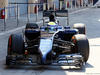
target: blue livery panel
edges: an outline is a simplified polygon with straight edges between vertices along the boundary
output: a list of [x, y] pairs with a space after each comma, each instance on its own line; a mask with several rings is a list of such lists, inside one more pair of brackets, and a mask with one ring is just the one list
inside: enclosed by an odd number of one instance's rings
[[50, 53], [52, 49], [52, 40], [50, 39], [41, 39], [40, 42], [39, 49], [41, 53], [42, 57], [41, 55], [41, 62], [42, 64], [46, 64], [46, 58], [49, 52]]

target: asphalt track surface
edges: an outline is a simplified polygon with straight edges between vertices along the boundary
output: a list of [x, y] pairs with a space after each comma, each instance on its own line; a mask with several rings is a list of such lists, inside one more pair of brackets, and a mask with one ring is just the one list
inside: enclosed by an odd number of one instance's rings
[[[8, 39], [10, 34], [14, 33], [18, 33], [21, 34], [24, 27], [16, 29], [13, 29], [9, 31], [7, 31], [0, 33], [0, 75], [100, 75], [100, 8], [87, 8], [81, 11], [75, 12], [69, 14], [70, 20], [70, 25], [72, 29], [73, 24], [76, 23], [84, 23], [86, 26], [86, 34], [89, 40], [90, 46], [90, 54], [89, 59], [86, 64], [86, 65], [81, 68], [77, 68], [72, 66], [73, 67], [67, 66], [34, 66], [30, 65], [18, 66], [7, 67], [5, 64], [5, 61], [7, 53], [7, 45]], [[60, 22], [61, 25], [66, 25], [66, 18], [58, 18]], [[38, 22], [39, 26], [41, 25], [41, 22]]]

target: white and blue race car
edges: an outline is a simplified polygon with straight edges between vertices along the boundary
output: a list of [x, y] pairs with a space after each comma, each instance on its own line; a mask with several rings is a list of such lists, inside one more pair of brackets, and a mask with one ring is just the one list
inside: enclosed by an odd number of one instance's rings
[[[17, 34], [13, 34], [9, 36], [8, 45], [8, 47], [6, 59], [6, 65], [10, 65], [23, 64], [27, 63], [35, 65], [55, 65], [78, 66], [82, 66], [82, 64], [87, 62], [89, 55], [89, 43], [87, 38], [85, 34], [86, 33], [86, 29], [85, 25], [80, 23], [76, 24], [74, 24], [73, 29], [69, 29], [71, 28], [68, 26], [60, 26], [59, 23], [55, 22], [55, 20], [49, 20], [51, 21], [44, 25], [39, 28], [37, 24], [35, 23], [29, 23], [26, 25], [25, 32], [24, 31], [23, 35]], [[51, 15], [49, 15], [53, 12], [56, 17], [66, 17], [68, 18], [68, 11], [66, 10], [58, 10], [54, 11], [50, 10], [44, 10], [43, 13], [43, 17], [49, 17], [49, 19]], [[66, 20], [68, 21], [68, 19]]]

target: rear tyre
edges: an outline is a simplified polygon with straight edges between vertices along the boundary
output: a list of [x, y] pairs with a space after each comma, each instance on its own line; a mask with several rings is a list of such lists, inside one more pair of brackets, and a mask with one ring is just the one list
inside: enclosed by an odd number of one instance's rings
[[13, 34], [11, 35], [10, 36], [8, 42], [8, 55], [12, 53], [21, 54], [25, 54], [24, 45], [24, 43], [22, 35], [18, 34]]
[[82, 34], [76, 34], [78, 35], [74, 35], [72, 38], [72, 40], [74, 43], [75, 44], [74, 53], [81, 53], [83, 55], [84, 59], [84, 60], [86, 63], [89, 57], [89, 44], [88, 40], [86, 36]]
[[86, 34], [86, 26], [82, 23], [77, 23], [73, 25], [73, 29], [78, 29], [80, 35], [81, 34]]
[[33, 23], [27, 23], [25, 30], [26, 29], [35, 29], [39, 28], [38, 25], [39, 24]]

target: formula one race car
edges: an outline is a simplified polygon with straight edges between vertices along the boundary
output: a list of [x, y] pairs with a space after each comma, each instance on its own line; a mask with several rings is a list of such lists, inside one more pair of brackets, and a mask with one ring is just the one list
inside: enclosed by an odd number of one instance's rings
[[[66, 17], [68, 18], [68, 11], [66, 10], [57, 10], [55, 11], [51, 10], [44, 10], [43, 13], [43, 17], [49, 17], [51, 21], [44, 25], [39, 28], [37, 24], [35, 23], [29, 23], [27, 24], [24, 32], [23, 35], [18, 34], [14, 34], [10, 35], [8, 42], [8, 47], [6, 59], [6, 65], [7, 65], [22, 64], [20, 63], [24, 64], [27, 63], [35, 65], [61, 65], [72, 66], [76, 66], [81, 67], [84, 62], [86, 63], [88, 59], [89, 55], [89, 43], [87, 38], [85, 34], [86, 29], [85, 25], [80, 23], [76, 24], [74, 24], [73, 29], [69, 29], [71, 28], [68, 26], [60, 26], [59, 23], [55, 22], [57, 20], [53, 20], [54, 17], [51, 18], [50, 15], [52, 13], [57, 17]], [[52, 22], [51, 20], [52, 18]], [[66, 20], [68, 21], [68, 19]]]

